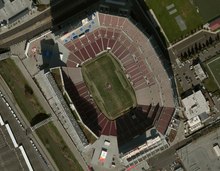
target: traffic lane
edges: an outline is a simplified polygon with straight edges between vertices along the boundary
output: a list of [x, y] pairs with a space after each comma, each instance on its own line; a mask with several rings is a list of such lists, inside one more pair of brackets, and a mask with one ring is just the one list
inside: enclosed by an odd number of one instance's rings
[[7, 42], [0, 44], [2, 48], [6, 48], [9, 47], [14, 44], [21, 42], [25, 40], [29, 40], [43, 32], [51, 28], [52, 24], [52, 22], [48, 23], [46, 25], [42, 25], [42, 26], [35, 30], [33, 30], [25, 34], [15, 38]]

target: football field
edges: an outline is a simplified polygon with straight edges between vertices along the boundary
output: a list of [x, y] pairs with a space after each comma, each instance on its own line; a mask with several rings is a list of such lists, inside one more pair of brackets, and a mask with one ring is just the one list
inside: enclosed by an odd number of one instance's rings
[[215, 81], [219, 88], [220, 90], [220, 57], [217, 58], [213, 60], [208, 63], [207, 64], [208, 68], [210, 71]]
[[120, 65], [109, 53], [105, 53], [98, 57], [93, 60], [86, 63], [82, 66], [82, 71], [85, 82], [92, 96], [100, 110], [110, 119], [112, 120], [118, 117], [128, 110], [136, 105], [136, 99], [134, 91], [132, 87], [129, 82], [125, 76], [123, 71], [120, 66]]

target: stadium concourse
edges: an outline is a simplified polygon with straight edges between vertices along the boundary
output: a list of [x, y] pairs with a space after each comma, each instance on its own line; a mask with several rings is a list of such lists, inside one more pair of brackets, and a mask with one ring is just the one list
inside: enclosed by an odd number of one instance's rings
[[[81, 26], [59, 38], [58, 42], [69, 51], [69, 56], [65, 59], [61, 59], [66, 63], [66, 67], [62, 67], [62, 75], [65, 88], [73, 102], [83, 122], [96, 136], [107, 135], [117, 136], [118, 144], [120, 146], [132, 139], [134, 137], [143, 133], [148, 129], [154, 126], [161, 134], [165, 134], [170, 121], [175, 110], [175, 108], [170, 80], [155, 50], [152, 46], [149, 38], [146, 37], [128, 18], [110, 15], [96, 12], [88, 19], [83, 20]], [[114, 120], [110, 120], [99, 110], [87, 88], [81, 72], [81, 66], [86, 62], [95, 58], [103, 52], [111, 53], [120, 64], [126, 76], [134, 89], [137, 101], [137, 106], [127, 113]]]

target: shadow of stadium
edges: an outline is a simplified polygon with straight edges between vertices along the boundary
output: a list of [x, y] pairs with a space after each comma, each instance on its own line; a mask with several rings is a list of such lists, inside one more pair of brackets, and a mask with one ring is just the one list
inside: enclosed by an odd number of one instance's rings
[[97, 136], [100, 134], [101, 128], [98, 123], [98, 112], [97, 110], [92, 103], [92, 101], [87, 101], [89, 100], [82, 97], [81, 97], [75, 85], [65, 72], [62, 71], [63, 78], [66, 91], [67, 91], [80, 116], [85, 125], [91, 129]]

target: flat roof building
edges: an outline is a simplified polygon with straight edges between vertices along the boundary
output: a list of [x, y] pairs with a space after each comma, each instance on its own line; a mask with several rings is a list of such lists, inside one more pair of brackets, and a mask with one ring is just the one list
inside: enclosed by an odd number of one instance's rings
[[217, 144], [213, 146], [213, 149], [217, 157], [220, 157], [220, 149], [218, 144]]
[[207, 113], [208, 114], [210, 113], [210, 109], [208, 101], [207, 102], [204, 96], [201, 91], [196, 91], [198, 92], [195, 92], [191, 95], [183, 99], [182, 98], [182, 103], [184, 108], [184, 112], [185, 116], [188, 120], [203, 113]]
[[196, 116], [191, 119], [187, 121], [187, 123], [189, 127], [189, 131], [192, 132], [193, 132], [201, 128], [202, 126], [203, 128], [203, 124], [202, 124], [200, 119], [199, 116]]
[[200, 81], [202, 81], [207, 78], [207, 76], [199, 63], [195, 65], [194, 68], [196, 76], [197, 77], [198, 77]]

